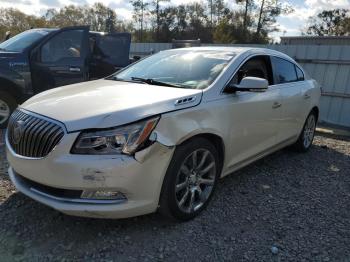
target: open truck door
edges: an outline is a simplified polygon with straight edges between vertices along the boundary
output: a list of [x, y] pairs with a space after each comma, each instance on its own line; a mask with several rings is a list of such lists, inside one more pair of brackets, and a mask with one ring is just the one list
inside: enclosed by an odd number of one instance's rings
[[71, 84], [89, 80], [88, 58], [90, 54], [89, 45], [89, 26], [75, 26], [73, 27], [68, 27], [58, 30], [34, 49], [30, 54], [33, 87], [35, 94], [52, 88]]
[[90, 65], [90, 79], [96, 79], [105, 77], [113, 73], [130, 64], [130, 59], [129, 57], [131, 41], [131, 33], [113, 33], [109, 34], [90, 34], [90, 50], [92, 54]]

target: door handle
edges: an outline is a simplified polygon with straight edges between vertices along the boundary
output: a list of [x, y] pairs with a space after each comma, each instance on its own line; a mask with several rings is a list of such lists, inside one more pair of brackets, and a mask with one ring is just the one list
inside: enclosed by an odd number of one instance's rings
[[282, 106], [282, 104], [278, 102], [274, 102], [272, 106], [273, 109], [276, 109]]
[[78, 67], [70, 67], [69, 70], [71, 72], [79, 72], [82, 70]]
[[305, 95], [304, 93], [304, 99], [309, 99], [311, 96], [310, 95], [306, 93]]

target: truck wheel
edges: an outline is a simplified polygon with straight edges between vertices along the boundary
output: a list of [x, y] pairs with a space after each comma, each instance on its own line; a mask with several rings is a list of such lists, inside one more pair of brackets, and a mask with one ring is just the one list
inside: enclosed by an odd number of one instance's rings
[[6, 128], [11, 114], [13, 112], [17, 106], [17, 104], [15, 100], [12, 96], [5, 92], [0, 91], [0, 129], [2, 128]]
[[179, 146], [175, 152], [164, 179], [160, 201], [159, 212], [169, 218], [185, 221], [193, 218], [199, 214], [208, 204], [216, 187], [220, 171], [218, 154], [215, 147], [206, 139], [202, 138], [196, 138]]

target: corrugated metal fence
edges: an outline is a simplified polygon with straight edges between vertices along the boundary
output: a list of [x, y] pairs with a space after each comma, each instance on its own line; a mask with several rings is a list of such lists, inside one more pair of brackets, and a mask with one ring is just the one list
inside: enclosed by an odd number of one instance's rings
[[[350, 127], [350, 46], [342, 46], [298, 45], [253, 45], [256, 47], [263, 47], [273, 49], [287, 54], [292, 57], [301, 64], [311, 77], [317, 80], [321, 84], [323, 93], [321, 100], [320, 116], [320, 120], [328, 123]], [[155, 52], [172, 48], [172, 43], [133, 43], [131, 46], [131, 54], [143, 56]]]

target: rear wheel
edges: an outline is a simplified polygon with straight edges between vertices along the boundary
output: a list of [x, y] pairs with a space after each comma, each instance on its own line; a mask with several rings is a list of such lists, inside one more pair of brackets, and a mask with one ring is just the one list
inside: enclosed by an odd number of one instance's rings
[[185, 221], [195, 217], [206, 207], [210, 200], [216, 186], [220, 170], [220, 167], [217, 150], [207, 139], [201, 138], [196, 138], [178, 147], [175, 152], [172, 160], [168, 168], [164, 181], [160, 201], [160, 212], [169, 217]]
[[14, 109], [16, 108], [17, 104], [15, 100], [12, 96], [5, 92], [1, 92], [0, 90], [0, 128], [6, 128], [10, 116]]
[[312, 144], [314, 138], [317, 120], [317, 116], [315, 112], [313, 110], [308, 116], [305, 122], [302, 132], [299, 137], [297, 142], [294, 145], [294, 149], [298, 150], [296, 151], [304, 152], [308, 151]]

